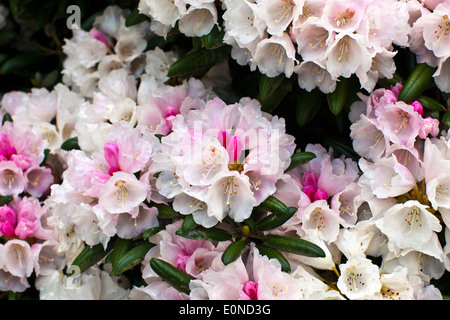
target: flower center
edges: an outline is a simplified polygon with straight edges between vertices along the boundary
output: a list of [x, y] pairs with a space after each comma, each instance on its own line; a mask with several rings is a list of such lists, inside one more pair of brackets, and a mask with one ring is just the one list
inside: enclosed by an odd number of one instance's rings
[[436, 42], [439, 43], [442, 38], [443, 37], [447, 37], [449, 33], [450, 27], [450, 21], [448, 15], [444, 15], [443, 17], [442, 15], [442, 23], [441, 23], [436, 27], [438, 28], [434, 33], [436, 34], [436, 38], [437, 38]]

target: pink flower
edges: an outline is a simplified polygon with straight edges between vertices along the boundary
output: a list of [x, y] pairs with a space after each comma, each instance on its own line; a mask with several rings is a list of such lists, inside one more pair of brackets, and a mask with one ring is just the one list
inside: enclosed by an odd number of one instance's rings
[[0, 193], [4, 195], [17, 195], [23, 192], [25, 188], [26, 184], [26, 180], [21, 169], [12, 161], [2, 161], [0, 164]]
[[424, 123], [422, 127], [420, 128], [419, 132], [419, 136], [421, 139], [425, 139], [428, 135], [429, 134], [435, 137], [439, 134], [439, 121], [440, 120], [429, 117], [425, 117], [427, 118], [424, 118]]
[[386, 105], [378, 114], [379, 125], [384, 134], [391, 142], [403, 145], [407, 147], [413, 147], [415, 141], [424, 122], [424, 121], [420, 114], [415, 111], [414, 107], [403, 102], [400, 101], [394, 104]]

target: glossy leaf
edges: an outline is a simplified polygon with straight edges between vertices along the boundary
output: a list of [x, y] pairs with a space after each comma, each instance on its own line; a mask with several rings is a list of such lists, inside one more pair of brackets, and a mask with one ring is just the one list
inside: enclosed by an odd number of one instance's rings
[[168, 77], [176, 77], [185, 78], [206, 70], [210, 68], [229, 56], [231, 50], [231, 46], [223, 46], [213, 49], [201, 48], [190, 53], [189, 53], [172, 64], [168, 72]]
[[288, 213], [286, 214], [272, 214], [260, 220], [256, 225], [256, 229], [260, 231], [266, 231], [271, 230], [283, 225], [286, 221], [287, 221], [297, 212], [297, 208], [293, 207], [289, 207], [288, 209]]
[[319, 89], [315, 89], [310, 92], [303, 90], [299, 95], [297, 99], [296, 110], [296, 121], [298, 126], [302, 127], [309, 123], [320, 110], [324, 100], [325, 96]]
[[316, 155], [312, 152], [296, 152], [298, 153], [294, 153], [291, 157], [291, 162], [287, 170], [286, 171], [292, 170], [293, 169], [312, 160], [312, 159], [316, 158]]
[[182, 227], [176, 231], [176, 235], [184, 237], [190, 239], [198, 240], [219, 241], [227, 241], [232, 239], [232, 235], [227, 231], [222, 229], [216, 228], [205, 228], [200, 226], [196, 228], [188, 231], [184, 231]]
[[286, 205], [281, 201], [275, 197], [274, 196], [270, 196], [264, 200], [259, 206], [260, 207], [265, 209], [271, 212], [275, 213], [288, 214], [288, 209]]
[[240, 257], [247, 245], [246, 240], [242, 238], [233, 242], [227, 247], [223, 253], [221, 258], [222, 262], [226, 265], [235, 261]]
[[418, 64], [415, 68], [407, 78], [402, 88], [399, 93], [398, 100], [408, 103], [412, 102], [418, 98], [422, 92], [428, 88], [433, 82], [433, 75], [436, 70], [436, 67], [431, 67], [425, 63], [421, 63], [423, 64]]
[[168, 263], [160, 259], [156, 258], [150, 258], [150, 265], [153, 271], [163, 280], [167, 282], [179, 291], [189, 294], [190, 291], [189, 286], [190, 280], [196, 279]]
[[73, 137], [68, 139], [61, 144], [61, 149], [68, 151], [73, 150], [73, 149], [80, 150], [80, 148], [78, 144], [78, 137]]
[[257, 249], [258, 249], [260, 254], [266, 256], [270, 259], [276, 259], [280, 262], [282, 269], [282, 271], [286, 272], [290, 272], [291, 270], [290, 264], [288, 260], [284, 257], [282, 253], [275, 249], [266, 246], [260, 245], [256, 245]]
[[141, 263], [147, 253], [147, 252], [155, 245], [149, 242], [145, 242], [128, 251], [121, 256], [116, 262], [113, 266], [112, 273], [114, 275], [118, 275], [128, 270]]
[[325, 257], [325, 252], [318, 246], [308, 241], [298, 238], [290, 237], [286, 236], [272, 235], [267, 235], [262, 238], [263, 244], [274, 249], [287, 252], [301, 255], [311, 257]]
[[109, 240], [106, 251], [101, 243], [93, 246], [86, 246], [83, 250], [75, 259], [72, 264], [72, 266], [76, 266], [80, 268], [81, 273], [85, 271], [97, 263], [105, 257], [113, 248], [115, 244], [115, 237]]

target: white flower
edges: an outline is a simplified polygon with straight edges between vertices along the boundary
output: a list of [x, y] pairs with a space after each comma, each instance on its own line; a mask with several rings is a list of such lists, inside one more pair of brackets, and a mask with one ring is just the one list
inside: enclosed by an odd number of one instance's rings
[[190, 6], [186, 13], [180, 18], [179, 23], [179, 28], [180, 32], [190, 37], [197, 37], [205, 35], [209, 33], [217, 22], [217, 11], [215, 5], [210, 3], [206, 3], [196, 6]]
[[374, 264], [368, 259], [364, 257], [359, 256], [351, 258], [344, 264], [339, 265], [339, 267], [341, 274], [337, 282], [337, 286], [343, 295], [350, 299], [354, 300], [371, 298], [380, 291], [382, 285], [378, 266]]
[[298, 76], [298, 83], [300, 87], [310, 92], [317, 87], [324, 93], [330, 93], [334, 91], [336, 87], [336, 80], [332, 78], [330, 74], [324, 67], [320, 65], [315, 62], [309, 61], [302, 61], [299, 65], [294, 67], [294, 71]]
[[251, 214], [256, 201], [251, 190], [248, 176], [239, 174], [237, 171], [231, 171], [227, 172], [221, 172], [216, 175], [212, 182], [205, 199], [208, 206], [208, 215], [216, 217], [221, 222], [227, 215], [237, 222], [241, 222], [248, 218]]
[[182, 0], [145, 0], [139, 2], [139, 10], [144, 14], [148, 15], [157, 21], [165, 25], [174, 27], [176, 23], [186, 12], [186, 3]]
[[264, 20], [267, 26], [267, 30], [269, 34], [277, 36], [281, 36], [286, 30], [293, 20], [301, 14], [304, 0], [267, 0], [258, 3], [259, 8], [258, 12], [258, 16], [263, 20]]
[[430, 241], [434, 234], [434, 232], [439, 232], [442, 228], [438, 220], [431, 212], [427, 210], [429, 207], [420, 203], [415, 200], [410, 200], [402, 204], [399, 203], [386, 210], [382, 218], [376, 220], [376, 225], [389, 239], [394, 245], [402, 249], [411, 248], [418, 250], [424, 248], [426, 244]]
[[295, 49], [291, 39], [287, 33], [283, 33], [282, 37], [273, 36], [263, 40], [258, 43], [254, 54], [253, 62], [257, 64], [260, 71], [270, 77], [275, 77], [283, 73], [289, 78], [292, 74], [296, 63], [295, 54]]

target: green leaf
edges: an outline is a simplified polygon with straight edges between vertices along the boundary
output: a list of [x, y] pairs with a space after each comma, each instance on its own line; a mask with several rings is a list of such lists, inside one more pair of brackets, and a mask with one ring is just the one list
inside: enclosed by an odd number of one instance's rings
[[196, 229], [190, 230], [186, 232], [181, 228], [176, 231], [176, 235], [184, 237], [190, 239], [198, 240], [219, 241], [228, 241], [232, 239], [232, 234], [227, 231], [222, 229], [211, 227], [213, 228], [206, 228], [199, 226]]
[[260, 220], [256, 225], [256, 229], [260, 231], [266, 231], [274, 229], [282, 225], [287, 221], [297, 212], [297, 208], [293, 207], [289, 207], [288, 209], [288, 213], [286, 214], [271, 214]]
[[259, 93], [257, 97], [257, 98], [261, 103], [276, 91], [276, 90], [283, 82], [285, 78], [286, 77], [282, 74], [276, 77], [269, 77], [264, 74], [260, 74], [259, 85]]
[[448, 126], [449, 128], [450, 126], [450, 112], [446, 112], [446, 114], [445, 112], [442, 118], [442, 122]]
[[181, 215], [170, 206], [162, 204], [154, 204], [152, 205], [158, 209], [158, 217], [162, 219], [168, 219], [177, 218], [181, 216]]
[[305, 126], [307, 123], [311, 121], [320, 110], [324, 100], [325, 96], [319, 89], [315, 89], [310, 92], [306, 91], [307, 90], [302, 90], [297, 99], [296, 110], [296, 121], [298, 126], [301, 127]]
[[421, 105], [427, 108], [428, 109], [435, 111], [441, 111], [445, 110], [445, 107], [438, 101], [432, 98], [425, 96], [419, 96], [417, 99], [418, 102], [422, 104]]
[[292, 82], [290, 78], [284, 78], [281, 84], [276, 87], [270, 94], [263, 99], [262, 97], [258, 99], [261, 104], [261, 110], [268, 113], [272, 113], [280, 104], [288, 94], [288, 93], [292, 91]]
[[201, 48], [190, 53], [173, 63], [168, 72], [168, 76], [171, 77], [187, 78], [188, 77], [198, 73], [204, 72], [224, 59], [230, 55], [231, 51], [231, 46], [226, 45], [213, 49]]
[[124, 254], [117, 260], [115, 265], [112, 269], [112, 275], [118, 275], [128, 270], [141, 263], [147, 253], [147, 252], [155, 245], [149, 242], [145, 242], [128, 251]]
[[142, 238], [145, 240], [146, 240], [152, 236], [165, 229], [164, 227], [154, 227], [147, 230], [142, 234]]
[[284, 257], [282, 253], [275, 249], [265, 246], [257, 244], [256, 246], [259, 251], [260, 254], [266, 256], [270, 259], [276, 259], [280, 262], [282, 269], [282, 271], [286, 272], [290, 272], [291, 270], [290, 264], [288, 260]]
[[433, 75], [437, 68], [428, 66], [425, 62], [421, 64], [418, 64], [408, 77], [399, 93], [398, 100], [408, 103], [412, 102], [418, 98], [422, 92], [428, 88], [433, 82]]
[[347, 97], [349, 89], [349, 82], [350, 80], [346, 78], [340, 78], [340, 81], [337, 82], [337, 85], [335, 90], [327, 95], [327, 99], [330, 110], [334, 115], [338, 115], [342, 110], [344, 107]]
[[32, 64], [33, 64], [42, 59], [43, 56], [37, 53], [23, 53], [14, 56], [5, 61], [0, 68], [0, 75], [4, 75], [19, 71], [20, 70]]
[[274, 213], [284, 214], [288, 214], [288, 209], [286, 205], [281, 201], [275, 197], [274, 196], [270, 196], [267, 198], [258, 206]]
[[125, 21], [125, 25], [128, 27], [138, 24], [147, 20], [149, 20], [149, 17], [145, 15], [140, 13], [137, 7], [132, 10], [132, 11], [126, 19]]
[[9, 195], [10, 196], [0, 196], [0, 206], [6, 205], [10, 203], [13, 199], [13, 196]]
[[335, 153], [336, 151], [337, 155], [335, 156], [343, 155], [346, 157], [351, 158], [356, 161], [361, 157], [355, 152], [351, 143], [346, 140], [340, 139], [342, 138], [328, 136], [323, 139], [324, 145], [325, 145], [332, 148]]
[[182, 224], [182, 229], [184, 233], [188, 232], [192, 230], [197, 226], [196, 222], [195, 222], [192, 214], [186, 216], [185, 217]]
[[245, 241], [244, 237], [233, 242], [227, 247], [223, 253], [221, 258], [222, 262], [226, 265], [235, 261], [240, 257], [247, 245], [246, 240]]
[[2, 125], [6, 123], [4, 122], [10, 121], [8, 122], [13, 122], [13, 120], [9, 113], [6, 113], [3, 117], [2, 121]]
[[106, 250], [104, 248], [102, 244], [100, 243], [96, 245], [92, 246], [86, 246], [83, 250], [75, 259], [72, 264], [72, 266], [78, 266], [80, 269], [80, 273], [85, 271], [97, 263], [105, 257], [114, 247], [116, 238], [113, 238], [109, 240]]
[[191, 280], [196, 279], [191, 276], [176, 268], [170, 264], [160, 259], [156, 258], [150, 258], [150, 265], [152, 269], [161, 279], [165, 281], [171, 285], [176, 289], [181, 292], [189, 294], [190, 291], [189, 284]]
[[290, 237], [286, 236], [272, 235], [267, 235], [262, 238], [263, 244], [274, 249], [287, 252], [301, 255], [311, 257], [325, 257], [325, 252], [318, 246], [308, 241], [298, 238]]
[[214, 26], [214, 28], [208, 34], [201, 37], [200, 37], [202, 45], [206, 48], [211, 49], [217, 48], [223, 45], [224, 45], [223, 38], [225, 34], [225, 30], [221, 30], [216, 26]]
[[133, 242], [131, 239], [125, 239], [117, 238], [114, 248], [112, 252], [111, 262], [113, 269], [116, 267], [117, 263], [122, 257], [122, 256], [130, 250], [132, 246]]
[[73, 137], [66, 140], [66, 141], [61, 144], [61, 149], [68, 151], [73, 150], [73, 149], [80, 150], [80, 148], [78, 144], [78, 137]]
[[292, 170], [293, 169], [312, 160], [312, 159], [316, 158], [316, 155], [312, 152], [296, 152], [298, 153], [294, 153], [291, 157], [291, 162], [289, 166], [286, 171]]

